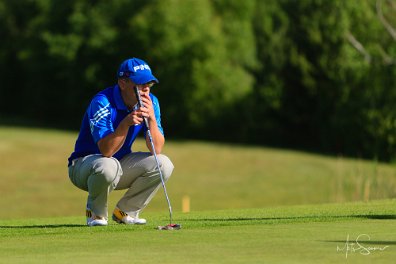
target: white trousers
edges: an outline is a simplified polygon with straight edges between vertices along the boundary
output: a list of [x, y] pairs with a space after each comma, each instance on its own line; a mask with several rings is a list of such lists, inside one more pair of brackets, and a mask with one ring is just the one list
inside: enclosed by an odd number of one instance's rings
[[[133, 217], [137, 216], [141, 210], [145, 208], [151, 200], [161, 185], [161, 181], [154, 156], [147, 152], [135, 152], [125, 156], [119, 161], [113, 157], [107, 158], [99, 154], [90, 155], [76, 159], [72, 163], [69, 167], [69, 177], [72, 183], [77, 187], [88, 192], [87, 205], [96, 215], [107, 219], [108, 215], [108, 199], [109, 193], [113, 190], [127, 190], [124, 195], [117, 204], [118, 208]], [[160, 164], [160, 168], [165, 181], [167, 181], [173, 172], [174, 166], [168, 157], [162, 154], [157, 155]]]

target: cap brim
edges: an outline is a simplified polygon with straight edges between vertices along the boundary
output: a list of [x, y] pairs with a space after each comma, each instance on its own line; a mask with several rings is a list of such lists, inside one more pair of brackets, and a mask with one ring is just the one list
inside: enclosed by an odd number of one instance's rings
[[134, 83], [139, 85], [148, 83], [153, 81], [157, 83], [159, 83], [158, 79], [151, 74], [147, 74], [143, 75], [135, 76], [130, 76], [130, 78]]

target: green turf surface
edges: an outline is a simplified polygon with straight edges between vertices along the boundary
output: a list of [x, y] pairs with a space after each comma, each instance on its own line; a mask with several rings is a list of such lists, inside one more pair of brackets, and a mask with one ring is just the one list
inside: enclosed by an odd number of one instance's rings
[[[393, 263], [396, 256], [396, 216], [395, 212], [396, 200], [383, 200], [367, 203], [332, 204], [311, 206], [273, 207], [258, 209], [247, 209], [197, 212], [185, 214], [179, 213], [175, 215], [176, 221], [182, 225], [182, 229], [177, 231], [159, 231], [154, 228], [167, 223], [167, 214], [155, 212], [143, 214], [149, 221], [146, 226], [133, 226], [119, 225], [112, 222], [106, 227], [85, 227], [83, 217], [67, 217], [32, 219], [6, 220], [0, 221], [0, 263], [178, 263]], [[349, 234], [349, 251], [346, 250], [347, 238]], [[360, 245], [355, 244], [358, 237]]]

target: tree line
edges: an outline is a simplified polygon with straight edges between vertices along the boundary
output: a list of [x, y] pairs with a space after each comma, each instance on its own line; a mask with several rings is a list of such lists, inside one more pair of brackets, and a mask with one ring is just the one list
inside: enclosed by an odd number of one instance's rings
[[125, 58], [138, 57], [147, 61], [161, 83], [151, 91], [160, 99], [163, 124], [168, 138], [180, 138], [214, 140], [302, 149], [319, 152], [373, 158], [390, 161], [396, 157], [396, 111], [394, 104], [396, 97], [396, 0], [247, 0], [98, 0], [94, 1], [76, 0], [0, 0], [0, 79], [0, 118], [16, 117], [46, 125], [78, 130], [83, 114], [93, 94], [115, 83], [117, 67]]

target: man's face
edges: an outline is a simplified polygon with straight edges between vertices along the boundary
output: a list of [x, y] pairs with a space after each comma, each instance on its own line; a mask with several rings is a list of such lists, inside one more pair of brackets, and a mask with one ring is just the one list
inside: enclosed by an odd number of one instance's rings
[[148, 95], [150, 92], [150, 88], [153, 86], [154, 82], [150, 82], [145, 84], [142, 84], [138, 85], [134, 83], [129, 79], [125, 79], [120, 79], [119, 84], [122, 90], [123, 90], [127, 93], [130, 94], [134, 93], [134, 87], [136, 86], [139, 90], [140, 94]]
[[156, 83], [154, 82], [150, 82], [148, 83], [143, 84], [139, 85], [136, 85], [134, 84], [138, 89], [140, 93], [141, 94], [147, 96], [149, 95], [151, 87]]

